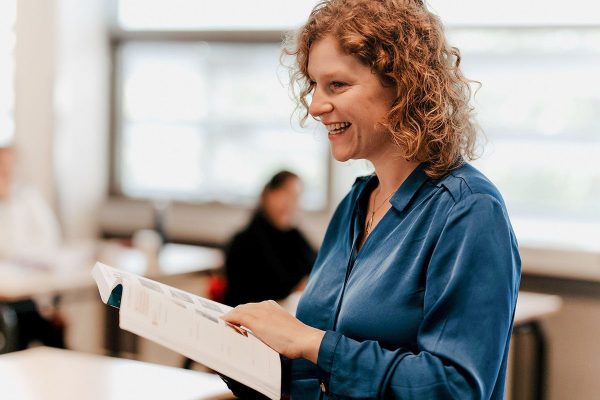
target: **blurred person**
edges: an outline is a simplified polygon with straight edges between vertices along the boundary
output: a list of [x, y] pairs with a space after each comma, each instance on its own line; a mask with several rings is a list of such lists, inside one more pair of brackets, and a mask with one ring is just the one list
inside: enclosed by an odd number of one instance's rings
[[[19, 264], [26, 268], [43, 268], [43, 254], [49, 254], [61, 244], [61, 237], [59, 224], [50, 208], [38, 192], [32, 188], [15, 182], [16, 151], [11, 145], [0, 146], [0, 260]], [[57, 298], [50, 299], [43, 297], [36, 301], [26, 300], [8, 303], [9, 307], [16, 313], [18, 330], [18, 349], [25, 349], [34, 341], [39, 341], [45, 345], [64, 348], [64, 324], [61, 316], [54, 308]], [[39, 306], [43, 306], [44, 317], [40, 312]]]
[[[301, 109], [324, 125], [335, 160], [368, 159], [376, 171], [370, 176], [359, 177], [334, 213], [294, 318], [273, 300], [239, 305], [222, 317], [225, 321], [249, 328], [262, 341], [282, 355], [291, 390], [292, 399], [503, 399], [509, 346], [520, 279], [521, 266], [517, 243], [501, 194], [489, 180], [467, 162], [474, 159], [478, 129], [472, 118], [470, 81], [461, 74], [459, 50], [447, 44], [442, 23], [421, 0], [328, 0], [318, 3], [286, 52], [296, 57], [291, 86], [300, 88], [298, 99]], [[237, 395], [255, 397], [248, 389], [224, 378]]]
[[315, 253], [303, 235], [296, 226], [300, 198], [302, 191], [302, 183], [297, 175], [288, 171], [279, 171], [265, 185], [260, 196], [259, 204], [248, 225], [234, 236], [226, 251], [225, 273], [227, 282], [225, 303], [232, 306], [244, 303], [273, 299], [282, 300], [295, 291], [302, 289], [314, 261]]

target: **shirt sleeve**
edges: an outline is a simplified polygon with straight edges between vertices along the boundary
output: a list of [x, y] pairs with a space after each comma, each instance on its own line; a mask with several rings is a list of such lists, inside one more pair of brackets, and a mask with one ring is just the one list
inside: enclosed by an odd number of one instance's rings
[[501, 203], [491, 195], [473, 194], [453, 206], [433, 251], [426, 272], [426, 285], [423, 306], [423, 318], [417, 336], [418, 352], [412, 352], [402, 348], [393, 350], [382, 348], [376, 340], [359, 342], [337, 332], [327, 331], [321, 344], [317, 362], [323, 388], [334, 396], [353, 398], [420, 399], [490, 399], [505, 366], [519, 282], [520, 264], [516, 242], [507, 215]]

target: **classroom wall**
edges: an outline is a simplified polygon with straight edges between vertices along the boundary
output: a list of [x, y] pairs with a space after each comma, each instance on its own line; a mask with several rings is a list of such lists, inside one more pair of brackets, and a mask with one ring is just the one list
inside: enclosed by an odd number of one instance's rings
[[54, 160], [54, 126], [55, 122], [54, 105], [55, 62], [56, 52], [56, 0], [41, 1], [29, 0], [18, 1], [16, 28], [17, 40], [15, 50], [15, 135], [19, 158], [19, 171], [22, 178], [36, 187], [51, 204], [56, 204], [56, 188], [53, 164]]
[[108, 37], [106, 19], [106, 0], [44, 0], [18, 0], [16, 25], [17, 39], [15, 55], [15, 107], [16, 143], [19, 152], [20, 172], [24, 180], [35, 186], [56, 210], [60, 217], [66, 239], [94, 238], [97, 232], [97, 210], [107, 194], [108, 176], [108, 110], [109, 76]]
[[106, 0], [57, 0], [57, 55], [56, 62], [54, 108], [55, 113], [54, 136], [56, 189], [58, 200], [58, 208], [66, 239], [94, 238], [97, 234], [97, 213], [108, 192], [108, 153], [110, 69]]

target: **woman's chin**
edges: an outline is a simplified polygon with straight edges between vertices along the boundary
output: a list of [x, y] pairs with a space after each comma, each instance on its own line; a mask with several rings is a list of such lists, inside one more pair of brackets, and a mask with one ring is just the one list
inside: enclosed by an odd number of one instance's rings
[[336, 150], [333, 146], [331, 150], [332, 157], [337, 161], [339, 162], [343, 162], [348, 161], [353, 158], [352, 157], [349, 151]]

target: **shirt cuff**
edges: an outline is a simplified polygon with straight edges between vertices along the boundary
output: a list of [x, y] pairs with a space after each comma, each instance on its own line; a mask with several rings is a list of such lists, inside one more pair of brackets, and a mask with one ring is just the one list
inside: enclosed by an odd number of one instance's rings
[[339, 332], [330, 331], [326, 331], [321, 343], [319, 350], [317, 361], [319, 380], [321, 384], [321, 390], [325, 388], [329, 389], [329, 382], [331, 373], [333, 366], [334, 357], [336, 348], [342, 336]]

